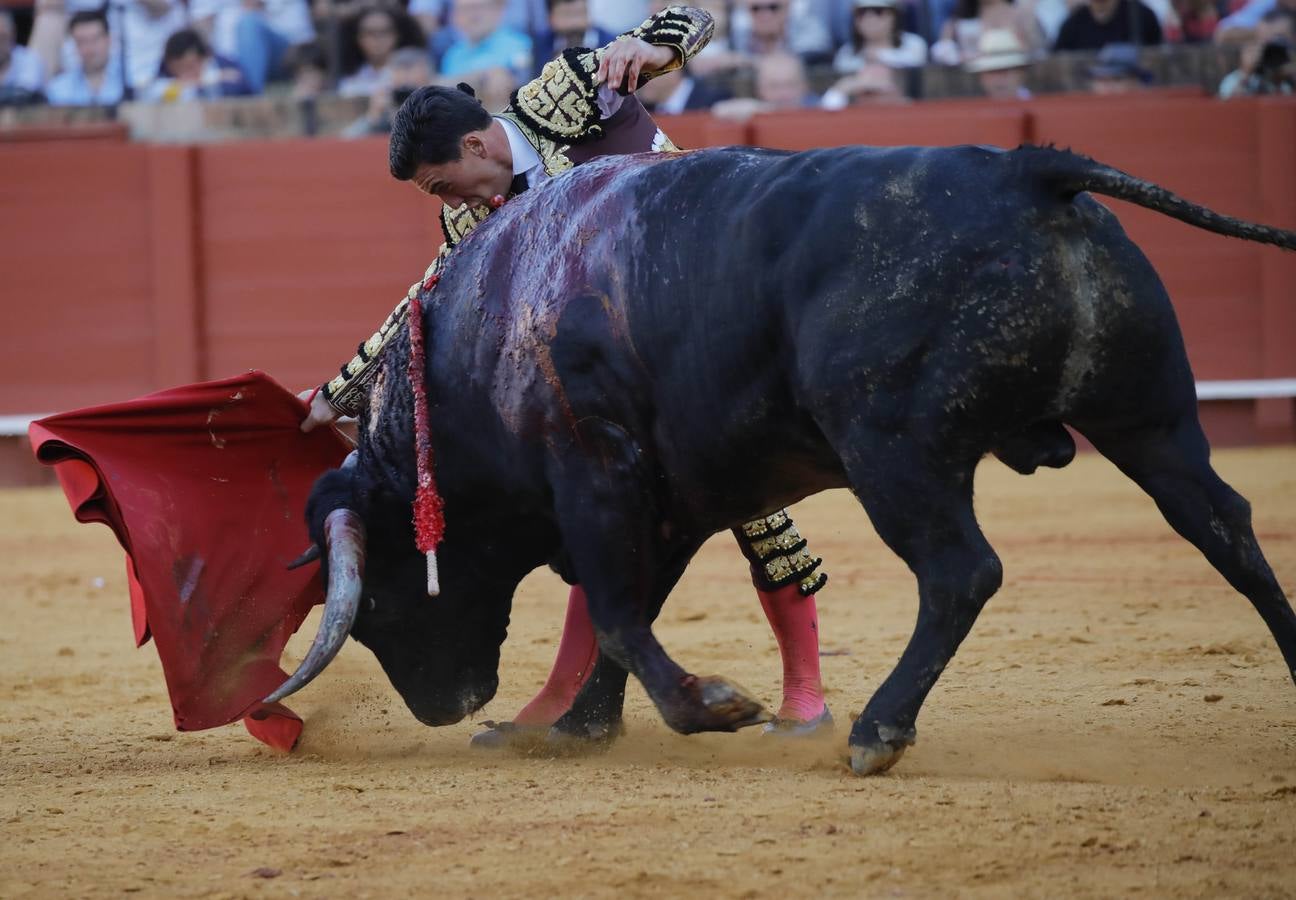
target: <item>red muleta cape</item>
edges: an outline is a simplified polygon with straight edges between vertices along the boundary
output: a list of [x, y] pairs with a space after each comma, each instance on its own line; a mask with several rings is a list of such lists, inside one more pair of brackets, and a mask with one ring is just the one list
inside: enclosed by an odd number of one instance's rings
[[129, 401], [58, 414], [33, 423], [28, 432], [38, 461], [53, 466], [78, 521], [107, 523], [125, 550], [137, 647], [152, 637], [160, 657], [178, 731], [202, 730], [242, 719], [250, 734], [279, 750], [290, 750], [301, 734], [302, 720], [284, 706], [260, 701], [288, 677], [278, 664], [284, 645], [324, 593], [314, 566], [290, 572], [284, 567], [310, 543], [302, 517], [310, 488], [317, 475], [340, 464], [349, 447], [334, 429], [298, 430], [306, 410], [294, 395], [258, 371], [234, 378], [180, 387]]

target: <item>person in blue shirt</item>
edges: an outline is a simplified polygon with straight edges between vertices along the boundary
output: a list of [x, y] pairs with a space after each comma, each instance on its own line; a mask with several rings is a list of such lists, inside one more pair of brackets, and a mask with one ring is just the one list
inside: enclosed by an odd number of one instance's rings
[[68, 31], [74, 43], [78, 61], [77, 66], [60, 74], [51, 80], [45, 90], [47, 100], [51, 105], [74, 106], [114, 106], [123, 100], [123, 76], [119, 62], [113, 55], [107, 17], [103, 8], [75, 13], [69, 20]]
[[441, 61], [441, 74], [471, 82], [484, 81], [487, 73], [507, 72], [514, 88], [530, 73], [532, 61], [532, 43], [530, 37], [503, 24], [504, 0], [455, 0], [452, 10], [452, 22], [459, 37], [446, 51]]
[[1238, 44], [1246, 42], [1252, 38], [1266, 16], [1275, 10], [1284, 10], [1296, 16], [1296, 0], [1250, 0], [1242, 8], [1223, 19], [1217, 27], [1215, 34], [1216, 42], [1223, 44]]

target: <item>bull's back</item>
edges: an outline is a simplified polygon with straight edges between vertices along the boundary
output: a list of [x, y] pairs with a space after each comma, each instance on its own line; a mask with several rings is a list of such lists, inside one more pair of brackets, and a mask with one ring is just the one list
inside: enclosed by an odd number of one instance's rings
[[1129, 348], [1174, 322], [1154, 274], [1108, 212], [1088, 198], [1064, 202], [1031, 172], [1028, 156], [983, 148], [851, 148], [794, 154], [739, 148], [597, 160], [521, 197], [470, 235], [448, 269], [459, 315], [482, 323], [466, 361], [492, 368], [491, 401], [510, 428], [539, 432], [589, 415], [626, 423], [683, 479], [700, 484], [758, 448], [793, 454], [795, 465], [833, 467], [820, 433], [826, 416], [860, 416], [883, 428], [925, 427], [995, 432], [1032, 420], [1061, 419], [1109, 389], [1101, 382], [1116, 370], [1110, 348]]

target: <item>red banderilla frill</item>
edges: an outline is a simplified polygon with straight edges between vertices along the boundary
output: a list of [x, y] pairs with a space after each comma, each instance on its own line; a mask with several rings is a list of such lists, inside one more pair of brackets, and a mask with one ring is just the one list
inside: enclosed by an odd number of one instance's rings
[[[410, 341], [408, 376], [414, 403], [417, 485], [413, 508], [413, 522], [417, 547], [427, 558], [427, 592], [429, 596], [438, 596], [439, 584], [436, 548], [443, 538], [445, 529], [444, 502], [436, 487], [430, 432], [426, 382], [424, 329], [421, 299], [416, 296], [410, 299], [408, 322]], [[431, 274], [423, 284], [423, 292], [430, 291], [439, 278]]]

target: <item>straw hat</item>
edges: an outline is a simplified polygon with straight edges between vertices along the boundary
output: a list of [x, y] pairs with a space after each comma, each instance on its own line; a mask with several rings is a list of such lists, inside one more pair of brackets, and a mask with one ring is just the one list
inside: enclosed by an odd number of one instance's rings
[[1013, 31], [1006, 29], [993, 29], [984, 32], [979, 38], [977, 55], [965, 64], [967, 72], [976, 73], [1023, 67], [1027, 66], [1030, 60], [1021, 41]]

